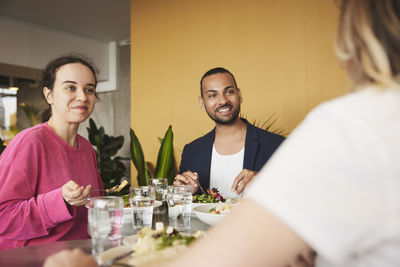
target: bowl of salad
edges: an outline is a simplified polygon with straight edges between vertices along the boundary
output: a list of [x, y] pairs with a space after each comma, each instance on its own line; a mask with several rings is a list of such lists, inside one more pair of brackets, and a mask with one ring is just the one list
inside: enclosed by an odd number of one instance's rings
[[223, 196], [219, 193], [218, 189], [214, 188], [210, 189], [212, 190], [208, 189], [207, 192], [200, 195], [193, 195], [192, 206], [192, 210], [197, 207], [200, 206], [205, 206], [211, 203], [221, 203], [226, 201]]
[[221, 221], [229, 213], [231, 209], [234, 205], [234, 203], [211, 203], [193, 208], [193, 211], [198, 218], [203, 222], [209, 225], [214, 225]]

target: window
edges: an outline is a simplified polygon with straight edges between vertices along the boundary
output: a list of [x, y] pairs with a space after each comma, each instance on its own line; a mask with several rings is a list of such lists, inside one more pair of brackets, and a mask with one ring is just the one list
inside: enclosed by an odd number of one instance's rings
[[0, 135], [1, 139], [7, 142], [10, 138], [7, 133], [9, 131], [16, 128], [17, 116], [17, 92], [18, 88], [0, 88]]

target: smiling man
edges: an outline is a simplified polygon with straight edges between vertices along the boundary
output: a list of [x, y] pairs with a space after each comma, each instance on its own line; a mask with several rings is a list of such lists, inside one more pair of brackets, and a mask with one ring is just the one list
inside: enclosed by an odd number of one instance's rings
[[236, 197], [240, 195], [248, 184], [283, 141], [285, 137], [255, 127], [239, 117], [242, 100], [241, 90], [237, 86], [236, 81], [232, 73], [224, 68], [218, 67], [207, 71], [203, 76], [200, 82], [200, 89], [201, 95], [199, 99], [202, 108], [215, 123], [215, 127], [212, 131], [188, 144], [184, 148], [180, 168], [180, 172], [175, 179], [174, 185], [189, 184], [193, 187], [192, 193], [200, 193], [198, 183], [205, 189], [216, 187], [224, 197]]

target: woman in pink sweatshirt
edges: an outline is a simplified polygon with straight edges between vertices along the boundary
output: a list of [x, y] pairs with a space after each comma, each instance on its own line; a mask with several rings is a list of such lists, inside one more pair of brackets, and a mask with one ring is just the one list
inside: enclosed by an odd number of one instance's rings
[[[94, 67], [84, 58], [72, 55], [58, 58], [50, 62], [45, 69], [43, 77], [43, 93], [49, 107], [42, 117], [43, 123], [20, 132], [10, 143], [0, 157], [0, 249], [11, 248], [42, 243], [46, 243], [64, 240], [89, 238], [87, 230], [87, 210], [84, 205], [91, 194], [91, 188], [104, 188], [98, 172], [95, 153], [90, 143], [77, 133], [80, 123], [86, 120], [92, 113], [96, 99], [96, 87], [97, 81]], [[98, 191], [92, 194], [98, 196]]]

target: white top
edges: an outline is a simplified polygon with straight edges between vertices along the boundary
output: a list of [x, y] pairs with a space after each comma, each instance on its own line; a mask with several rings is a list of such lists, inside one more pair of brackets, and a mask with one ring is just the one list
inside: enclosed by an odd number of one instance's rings
[[244, 154], [244, 148], [237, 153], [229, 155], [222, 155], [217, 152], [213, 144], [212, 156], [211, 160], [210, 181], [210, 188], [216, 187], [221, 195], [225, 198], [235, 198], [241, 196], [235, 192], [231, 192], [231, 188], [234, 181], [238, 174], [243, 170]]
[[247, 190], [247, 196], [259, 202], [284, 222], [318, 252], [317, 266], [364, 267], [368, 266], [385, 267], [400, 266], [400, 88], [381, 91], [369, 88], [345, 96], [321, 105], [311, 112], [301, 124], [280, 147]]

